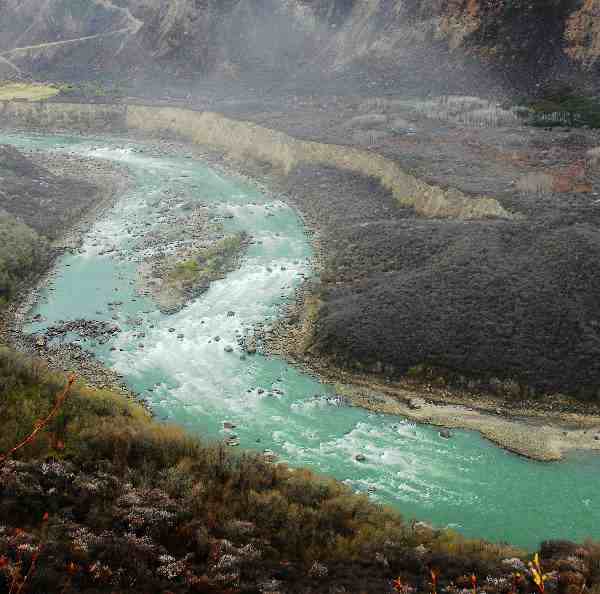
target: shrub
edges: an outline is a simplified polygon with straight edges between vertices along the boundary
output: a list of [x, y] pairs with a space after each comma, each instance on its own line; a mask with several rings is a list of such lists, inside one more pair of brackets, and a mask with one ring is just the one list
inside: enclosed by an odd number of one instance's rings
[[[314, 590], [315, 579], [329, 592], [332, 587], [371, 593], [388, 591], [393, 581], [419, 591], [431, 580], [431, 568], [439, 568], [439, 591], [461, 581], [475, 572], [480, 578], [478, 591], [498, 594], [512, 579], [512, 572], [526, 560], [524, 553], [513, 548], [464, 538], [448, 530], [439, 530], [417, 523], [406, 525], [397, 513], [370, 502], [366, 496], [355, 495], [344, 485], [306, 470], [292, 471], [285, 466], [269, 464], [261, 455], [232, 453], [221, 444], [205, 444], [176, 427], [155, 423], [140, 406], [112, 393], [74, 385], [72, 394], [49, 426], [49, 432], [61, 432], [66, 447], [57, 450], [43, 438], [17, 452], [16, 459], [0, 464], [0, 590], [7, 593], [15, 570], [26, 576], [31, 567], [31, 552], [42, 551], [28, 582], [29, 592], [190, 592], [257, 591], [258, 585], [284, 581], [286, 592]], [[48, 373], [41, 364], [0, 348], [1, 415], [12, 433], [0, 432], [0, 448], [9, 447], [14, 436], [30, 431], [37, 418], [50, 409], [65, 379]], [[600, 546], [554, 542], [543, 545], [544, 572], [557, 571], [557, 583], [569, 594], [585, 579], [591, 591], [600, 580]], [[50, 511], [47, 542], [38, 518]], [[534, 592], [533, 585], [525, 580], [519, 590], [523, 594]]]
[[46, 241], [33, 230], [26, 225], [17, 221], [10, 216], [0, 216], [0, 307], [4, 305], [14, 297], [20, 284], [42, 270], [48, 261], [49, 255], [49, 247]]

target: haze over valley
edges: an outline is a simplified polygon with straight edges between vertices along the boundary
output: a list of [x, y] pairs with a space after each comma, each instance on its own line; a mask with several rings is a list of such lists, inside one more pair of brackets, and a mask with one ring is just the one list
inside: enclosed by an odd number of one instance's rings
[[103, 592], [375, 593], [574, 594], [600, 591], [600, 91], [600, 3], [596, 0], [135, 0], [0, 0], [0, 593]]

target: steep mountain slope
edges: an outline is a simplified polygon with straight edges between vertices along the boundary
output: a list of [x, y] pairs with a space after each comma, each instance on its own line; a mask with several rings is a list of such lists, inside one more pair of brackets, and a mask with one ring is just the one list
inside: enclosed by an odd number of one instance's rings
[[[48, 0], [44, 2], [4, 0], [0, 7], [0, 54], [26, 71], [47, 72], [81, 78], [100, 73], [163, 71], [167, 65], [167, 74], [192, 77], [215, 73], [235, 78], [267, 73], [277, 79], [306, 72], [340, 72], [360, 65], [384, 74], [417, 71], [423, 76], [452, 78], [463, 70], [479, 73], [478, 65], [497, 67], [496, 76], [511, 84], [563, 75], [592, 74], [597, 68], [600, 51], [600, 0], [591, 0], [429, 0], [185, 0]], [[448, 63], [454, 66], [452, 77], [444, 74]]]

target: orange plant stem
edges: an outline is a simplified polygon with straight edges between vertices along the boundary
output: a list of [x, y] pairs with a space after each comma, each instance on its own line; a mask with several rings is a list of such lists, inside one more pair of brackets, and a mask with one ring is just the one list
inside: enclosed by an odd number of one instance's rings
[[68, 396], [71, 389], [75, 381], [75, 375], [71, 374], [68, 379], [66, 386], [57, 398], [54, 406], [46, 418], [38, 422], [33, 430], [25, 439], [15, 446], [5, 454], [0, 456], [0, 464], [3, 463], [16, 452], [35, 440], [38, 434], [47, 427], [50, 422], [57, 414]]

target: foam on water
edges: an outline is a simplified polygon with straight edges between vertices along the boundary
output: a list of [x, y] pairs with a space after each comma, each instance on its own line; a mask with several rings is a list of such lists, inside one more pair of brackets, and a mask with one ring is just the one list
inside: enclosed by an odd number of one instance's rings
[[[600, 457], [582, 454], [560, 464], [539, 464], [511, 455], [482, 440], [476, 433], [456, 431], [453, 440], [440, 439], [437, 429], [345, 406], [332, 389], [278, 359], [258, 355], [243, 358], [237, 339], [277, 316], [283, 297], [290, 299], [303, 274], [310, 276], [311, 249], [298, 216], [283, 202], [225, 177], [194, 161], [152, 156], [151, 149], [130, 143], [59, 137], [3, 136], [0, 141], [30, 148], [61, 150], [127, 164], [136, 178], [136, 187], [121, 198], [118, 204], [90, 229], [81, 254], [67, 255], [56, 265], [55, 291], [46, 291], [36, 311], [47, 319], [43, 324], [30, 324], [33, 333], [60, 319], [88, 318], [110, 320], [115, 314], [124, 331], [106, 345], [83, 344], [126, 377], [128, 383], [150, 403], [159, 418], [172, 420], [207, 438], [223, 439], [228, 433], [222, 428], [225, 420], [237, 425], [234, 431], [244, 448], [272, 451], [292, 465], [308, 466], [337, 478], [376, 501], [398, 507], [405, 515], [455, 527], [469, 535], [533, 546], [542, 538], [600, 536], [600, 498], [597, 480]], [[221, 215], [227, 231], [245, 230], [254, 240], [240, 268], [212, 286], [206, 293], [175, 315], [163, 316], [152, 302], [135, 294], [136, 262], [146, 249], [127, 230], [159, 227], [164, 218], [150, 207], [155, 202], [185, 193]], [[116, 300], [123, 302], [118, 311], [107, 304]], [[128, 325], [128, 317], [141, 320], [140, 326]], [[137, 333], [144, 332], [141, 349]], [[224, 352], [227, 345], [233, 347], [233, 353]]]

